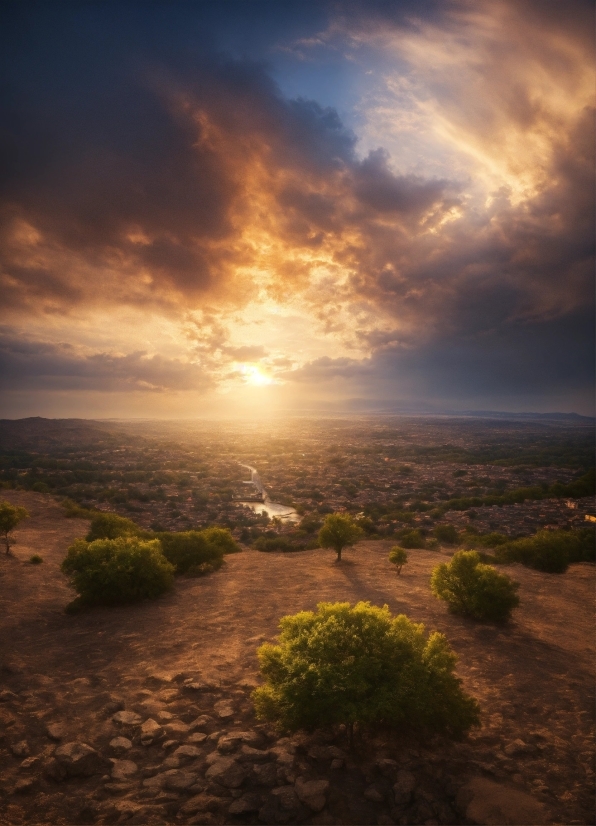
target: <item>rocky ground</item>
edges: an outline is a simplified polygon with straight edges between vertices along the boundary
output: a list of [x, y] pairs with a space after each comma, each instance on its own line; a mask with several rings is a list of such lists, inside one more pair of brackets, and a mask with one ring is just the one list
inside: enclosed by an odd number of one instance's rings
[[[222, 571], [200, 580], [178, 580], [173, 592], [158, 601], [68, 616], [63, 609], [73, 596], [58, 568], [70, 541], [86, 532], [88, 523], [66, 518], [50, 496], [5, 490], [2, 497], [26, 506], [32, 515], [17, 531], [13, 557], [0, 556], [1, 641], [0, 682], [0, 822], [14, 824], [170, 823], [177, 824], [386, 824], [535, 823], [588, 824], [594, 822], [593, 749], [594, 678], [593, 673], [594, 568], [586, 564], [573, 566], [565, 576], [547, 575], [512, 565], [506, 570], [520, 582], [521, 604], [507, 628], [482, 625], [451, 616], [429, 591], [430, 571], [443, 558], [439, 552], [414, 550], [399, 579], [387, 560], [388, 542], [364, 542], [346, 553], [345, 562], [336, 566], [333, 553], [318, 550], [289, 555], [246, 552], [229, 558]], [[383, 730], [360, 737], [349, 751], [343, 733], [283, 736], [254, 719], [249, 693], [259, 680], [255, 650], [261, 641], [274, 638], [279, 617], [326, 600], [370, 600], [443, 632], [460, 658], [459, 674], [482, 706], [482, 727], [461, 743], [396, 737]], [[45, 558], [40, 566], [27, 563], [34, 552]]]

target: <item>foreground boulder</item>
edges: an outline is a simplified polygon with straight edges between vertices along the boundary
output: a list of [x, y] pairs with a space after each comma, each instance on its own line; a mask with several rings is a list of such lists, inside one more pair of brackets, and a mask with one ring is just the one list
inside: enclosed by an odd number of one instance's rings
[[469, 822], [486, 826], [541, 826], [548, 822], [547, 815], [542, 804], [526, 793], [513, 788], [502, 785], [485, 778], [478, 777], [473, 779], [461, 788], [457, 797], [457, 807]]

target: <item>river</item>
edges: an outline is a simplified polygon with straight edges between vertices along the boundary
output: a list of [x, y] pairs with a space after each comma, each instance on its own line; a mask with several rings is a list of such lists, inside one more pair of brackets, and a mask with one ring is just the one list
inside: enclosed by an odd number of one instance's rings
[[269, 497], [260, 479], [258, 472], [254, 467], [241, 463], [241, 466], [247, 468], [251, 473], [251, 482], [257, 491], [262, 494], [264, 500], [262, 503], [245, 501], [240, 503], [250, 508], [256, 513], [262, 513], [264, 510], [271, 519], [276, 517], [286, 522], [300, 522], [300, 517], [294, 509], [288, 506], [273, 502]]

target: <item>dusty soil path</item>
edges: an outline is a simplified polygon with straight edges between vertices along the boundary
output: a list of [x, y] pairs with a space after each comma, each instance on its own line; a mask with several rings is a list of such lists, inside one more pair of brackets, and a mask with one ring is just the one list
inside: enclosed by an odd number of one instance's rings
[[[460, 658], [458, 669], [466, 687], [481, 703], [483, 728], [461, 745], [445, 747], [445, 759], [464, 760], [468, 769], [515, 784], [544, 802], [554, 823], [593, 823], [594, 609], [594, 566], [576, 564], [564, 575], [543, 574], [518, 566], [508, 566], [507, 572], [520, 582], [520, 604], [510, 624], [502, 629], [450, 616], [429, 590], [431, 568], [446, 558], [436, 551], [413, 551], [399, 579], [387, 559], [390, 542], [364, 542], [345, 552], [345, 561], [336, 565], [333, 552], [317, 550], [293, 554], [265, 554], [250, 550], [228, 558], [223, 570], [204, 579], [178, 580], [173, 591], [157, 601], [112, 609], [96, 609], [73, 617], [63, 610], [73, 595], [58, 567], [71, 540], [86, 533], [88, 522], [64, 518], [61, 508], [47, 495], [4, 490], [3, 498], [26, 506], [32, 515], [15, 532], [14, 557], [0, 557], [0, 690], [8, 691], [0, 708], [0, 769], [7, 772], [0, 802], [6, 822], [36, 823], [31, 798], [10, 796], [11, 784], [18, 760], [9, 751], [17, 740], [28, 739], [32, 755], [51, 752], [44, 726], [55, 720], [63, 724], [74, 739], [109, 736], [99, 709], [125, 695], [130, 706], [169, 700], [163, 687], [191, 678], [210, 683], [239, 698], [240, 713], [251, 716], [247, 690], [258, 682], [256, 646], [275, 636], [280, 616], [315, 607], [318, 602], [367, 600], [444, 633]], [[55, 822], [77, 822], [67, 814], [58, 815], [64, 799], [56, 807]], [[43, 564], [35, 566], [26, 562], [33, 553], [42, 554]], [[516, 751], [515, 739], [526, 745]]]

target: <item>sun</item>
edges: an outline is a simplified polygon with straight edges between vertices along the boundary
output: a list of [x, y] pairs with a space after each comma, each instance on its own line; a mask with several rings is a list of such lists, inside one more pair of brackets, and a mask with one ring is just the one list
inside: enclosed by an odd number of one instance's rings
[[240, 366], [240, 371], [243, 375], [246, 383], [255, 386], [267, 386], [273, 384], [273, 380], [272, 377], [263, 372], [257, 365], [244, 364]]

